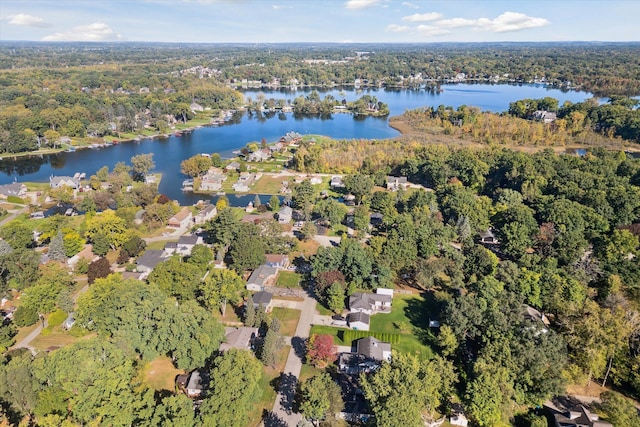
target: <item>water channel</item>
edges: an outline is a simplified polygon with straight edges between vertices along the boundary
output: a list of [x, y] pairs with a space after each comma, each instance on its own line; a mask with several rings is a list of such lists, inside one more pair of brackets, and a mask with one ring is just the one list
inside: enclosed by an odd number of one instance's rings
[[[237, 113], [231, 122], [218, 127], [205, 127], [188, 134], [130, 142], [98, 149], [84, 149], [73, 152], [33, 157], [0, 160], [0, 184], [14, 182], [47, 182], [50, 176], [73, 175], [77, 172], [84, 172], [88, 177], [105, 165], [112, 169], [117, 162], [128, 162], [132, 156], [144, 153], [154, 153], [155, 171], [164, 174], [158, 190], [185, 205], [194, 203], [203, 196], [181, 192], [181, 184], [185, 176], [180, 173], [180, 161], [199, 153], [220, 153], [223, 158], [232, 157], [232, 151], [244, 147], [248, 142], [265, 140], [273, 143], [290, 130], [305, 134], [319, 134], [338, 139], [382, 139], [397, 136], [398, 132], [388, 126], [388, 118], [355, 118], [349, 114], [335, 114], [330, 118], [306, 117], [294, 117], [292, 113], [264, 115]], [[565, 92], [540, 85], [443, 84], [441, 93], [422, 90], [332, 90], [319, 93], [322, 98], [331, 93], [337, 100], [354, 101], [364, 94], [368, 94], [389, 105], [391, 116], [401, 114], [406, 110], [429, 106], [445, 105], [456, 108], [462, 105], [475, 106], [484, 110], [498, 112], [507, 110], [510, 102], [526, 98], [540, 98], [548, 96], [558, 99], [561, 106], [566, 101], [579, 102], [591, 97], [590, 93], [573, 91]], [[267, 98], [291, 100], [309, 91], [283, 91], [245, 91], [245, 97], [255, 99], [262, 94]], [[246, 205], [254, 196], [229, 197], [233, 205]]]

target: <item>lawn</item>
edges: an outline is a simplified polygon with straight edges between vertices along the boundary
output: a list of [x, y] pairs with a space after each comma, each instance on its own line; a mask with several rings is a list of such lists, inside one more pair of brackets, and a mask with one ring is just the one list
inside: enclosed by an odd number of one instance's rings
[[89, 337], [95, 337], [95, 334], [89, 334], [84, 337], [80, 338], [72, 336], [68, 331], [64, 331], [59, 325], [51, 329], [53, 330], [47, 335], [42, 333], [35, 338], [30, 344], [33, 347], [39, 350], [45, 350], [50, 347], [63, 347], [71, 344], [75, 342], [79, 339], [85, 339]]
[[272, 312], [274, 316], [278, 318], [282, 324], [280, 331], [279, 331], [281, 335], [286, 336], [295, 336], [295, 332], [297, 327], [301, 312], [298, 310], [278, 307], [274, 307]]
[[310, 332], [311, 335], [316, 334], [326, 334], [334, 336], [334, 344], [342, 346], [347, 345], [351, 345], [351, 343], [345, 343], [342, 339], [343, 335], [342, 332], [349, 329], [344, 328], [340, 328], [331, 326], [313, 325]]
[[289, 254], [289, 259], [294, 259], [299, 256], [304, 255], [307, 259], [311, 256], [316, 254], [320, 245], [319, 243], [314, 240], [310, 240], [306, 241], [301, 241], [297, 242], [297, 250], [293, 251]]
[[177, 375], [185, 373], [185, 371], [175, 368], [169, 357], [161, 356], [144, 365], [142, 371], [142, 375], [146, 384], [151, 388], [157, 391], [166, 390], [171, 392], [175, 391], [175, 379]]
[[290, 271], [281, 271], [277, 278], [276, 285], [277, 287], [288, 288], [300, 288], [301, 276], [297, 273]]
[[282, 181], [287, 181], [291, 182], [290, 178], [288, 177], [265, 175], [263, 175], [254, 185], [251, 190], [252, 193], [261, 194], [279, 194], [282, 186]]
[[305, 363], [302, 367], [299, 378], [299, 382], [302, 383], [307, 380], [324, 372], [324, 369], [320, 369], [313, 366]]
[[259, 387], [262, 393], [258, 401], [254, 403], [253, 410], [249, 411], [249, 421], [246, 427], [256, 427], [261, 424], [263, 413], [264, 410], [271, 411], [275, 402], [276, 396], [277, 379], [284, 370], [287, 358], [291, 347], [286, 345], [278, 354], [277, 361], [277, 365], [275, 369], [270, 367], [263, 367], [263, 374], [260, 380]]
[[171, 240], [164, 240], [154, 241], [147, 244], [146, 249], [147, 250], [163, 250], [167, 242], [175, 242], [178, 240], [173, 239]]

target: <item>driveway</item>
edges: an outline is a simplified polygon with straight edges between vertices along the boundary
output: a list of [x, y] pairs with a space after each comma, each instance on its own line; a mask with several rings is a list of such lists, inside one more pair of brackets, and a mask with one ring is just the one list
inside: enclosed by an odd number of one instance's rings
[[295, 426], [301, 420], [302, 416], [298, 413], [293, 412], [293, 404], [298, 380], [302, 366], [305, 349], [305, 341], [309, 336], [314, 317], [317, 313], [316, 308], [316, 300], [306, 295], [301, 305], [301, 315], [296, 329], [295, 336], [290, 339], [291, 347], [280, 382], [280, 386], [272, 412], [264, 422], [265, 427], [280, 425]]

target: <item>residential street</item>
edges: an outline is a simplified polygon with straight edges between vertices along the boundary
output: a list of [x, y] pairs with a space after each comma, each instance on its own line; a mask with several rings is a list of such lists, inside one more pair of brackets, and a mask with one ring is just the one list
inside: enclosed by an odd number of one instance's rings
[[301, 418], [301, 415], [292, 411], [293, 400], [295, 395], [296, 387], [302, 366], [305, 348], [304, 345], [305, 341], [309, 336], [314, 317], [317, 313], [316, 308], [316, 300], [306, 295], [301, 305], [301, 315], [296, 330], [295, 336], [291, 338], [291, 343], [292, 347], [289, 353], [283, 374], [279, 391], [274, 404], [272, 418], [276, 418], [276, 420], [271, 419], [265, 422], [265, 427], [269, 427], [273, 425], [282, 425], [277, 422], [284, 423], [289, 426], [295, 426]]

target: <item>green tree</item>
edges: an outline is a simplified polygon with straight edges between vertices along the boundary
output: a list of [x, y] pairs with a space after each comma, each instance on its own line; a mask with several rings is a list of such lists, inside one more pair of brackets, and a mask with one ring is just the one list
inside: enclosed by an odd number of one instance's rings
[[335, 313], [340, 313], [344, 310], [345, 306], [345, 299], [344, 288], [340, 283], [336, 282], [331, 285], [326, 291], [326, 295], [327, 307]]
[[265, 262], [265, 242], [261, 236], [260, 229], [254, 224], [242, 224], [239, 229], [237, 234], [231, 243], [229, 253], [232, 263], [232, 268], [240, 273], [250, 269], [254, 269]]
[[339, 385], [333, 381], [329, 374], [325, 373], [321, 373], [305, 381], [301, 387], [301, 398], [300, 409], [304, 416], [311, 420], [316, 421], [328, 419], [333, 419], [340, 412], [344, 409], [344, 403], [341, 394], [341, 389]]
[[102, 257], [97, 260], [90, 263], [88, 268], [87, 275], [89, 284], [93, 284], [96, 279], [107, 277], [111, 272], [111, 266], [109, 262], [106, 257]]
[[372, 375], [361, 375], [360, 379], [364, 394], [376, 418], [376, 425], [390, 427], [399, 425], [420, 427], [425, 424], [421, 416], [425, 411], [432, 419], [445, 398], [450, 394], [455, 378], [453, 367], [450, 363], [438, 358], [428, 361], [420, 361], [412, 355], [405, 355], [394, 352], [390, 363], [385, 363]]
[[281, 324], [278, 318], [274, 316], [271, 321], [259, 352], [259, 359], [267, 366], [275, 368], [277, 360], [277, 354], [284, 344], [279, 332]]
[[231, 302], [233, 304], [237, 304], [241, 298], [241, 293], [245, 287], [245, 283], [239, 275], [234, 270], [220, 269], [212, 269], [209, 274], [199, 287], [200, 295], [200, 299], [209, 310], [219, 309], [223, 315], [225, 314], [227, 302]]
[[136, 155], [131, 158], [132, 170], [135, 176], [143, 181], [147, 173], [155, 167], [155, 163], [153, 160], [153, 153], [149, 153], [147, 154], [142, 154]]
[[279, 210], [280, 206], [280, 200], [277, 195], [272, 195], [268, 202], [269, 208], [272, 211], [276, 212]]
[[254, 327], [256, 322], [256, 309], [254, 305], [253, 299], [250, 294], [248, 298], [244, 305], [245, 308], [244, 313], [244, 322], [245, 326], [250, 327]]
[[214, 427], [244, 427], [247, 422], [247, 416], [251, 411], [254, 402], [260, 394], [260, 379], [262, 375], [262, 366], [250, 352], [232, 349], [214, 359], [210, 376], [211, 382], [209, 397], [205, 398], [200, 408], [200, 415], [199, 424]]
[[300, 183], [293, 186], [292, 193], [292, 199], [295, 206], [299, 209], [308, 209], [314, 201], [315, 197], [315, 190], [313, 186], [309, 180], [305, 180]]
[[315, 205], [313, 211], [323, 218], [329, 221], [332, 228], [340, 224], [344, 218], [347, 212], [346, 207], [342, 204], [331, 198], [319, 200]]
[[35, 307], [24, 306], [20, 306], [14, 313], [13, 320], [17, 327], [29, 326], [35, 324], [39, 318], [38, 313]]
[[302, 240], [306, 241], [310, 239], [311, 239], [317, 235], [317, 228], [315, 224], [311, 221], [306, 221], [300, 230], [300, 236]]
[[83, 248], [85, 244], [85, 240], [77, 231], [73, 230], [64, 230], [63, 242], [65, 257], [71, 257], [79, 253]]
[[615, 426], [640, 427], [640, 419], [637, 410], [634, 406], [631, 401], [619, 393], [612, 391], [607, 391], [601, 394], [601, 403], [597, 405], [600, 413], [601, 412], [606, 416], [606, 420]]
[[167, 295], [175, 297], [182, 301], [194, 299], [204, 273], [202, 269], [196, 264], [182, 262], [179, 256], [174, 256], [158, 264], [149, 275], [148, 280], [150, 284], [154, 284]]
[[122, 218], [118, 217], [113, 210], [108, 210], [87, 219], [86, 229], [85, 234], [92, 242], [96, 234], [102, 234], [106, 237], [109, 244], [112, 249], [117, 249], [130, 238], [130, 234], [128, 233], [126, 221]]
[[0, 228], [0, 237], [4, 240], [14, 249], [18, 249], [27, 248], [33, 244], [33, 234], [30, 228], [21, 222], [14, 220]]
[[373, 180], [369, 176], [361, 174], [351, 175], [345, 176], [343, 181], [347, 192], [355, 196], [358, 206], [362, 201], [365, 196], [368, 196], [373, 188], [374, 184]]
[[192, 249], [191, 253], [188, 258], [186, 262], [196, 265], [203, 270], [206, 270], [208, 265], [214, 260], [214, 255], [212, 249], [205, 245], [197, 244]]

